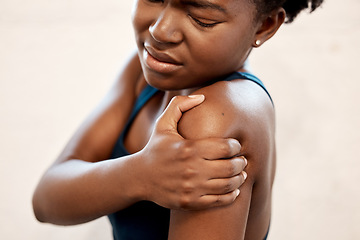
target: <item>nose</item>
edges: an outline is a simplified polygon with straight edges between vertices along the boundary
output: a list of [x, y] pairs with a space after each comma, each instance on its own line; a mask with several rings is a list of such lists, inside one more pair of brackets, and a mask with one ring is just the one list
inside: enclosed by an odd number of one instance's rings
[[182, 42], [183, 38], [183, 34], [182, 34], [180, 26], [180, 22], [176, 15], [176, 11], [171, 9], [170, 10], [168, 7], [164, 9], [150, 26], [149, 31], [154, 40], [155, 40], [160, 43], [178, 43]]

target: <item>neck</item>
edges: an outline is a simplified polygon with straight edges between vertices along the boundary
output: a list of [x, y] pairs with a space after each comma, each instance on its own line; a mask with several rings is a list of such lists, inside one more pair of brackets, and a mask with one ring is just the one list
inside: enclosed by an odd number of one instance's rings
[[[194, 88], [183, 89], [177, 90], [170, 90], [164, 91], [163, 99], [162, 101], [161, 108], [164, 110], [174, 96], [183, 96], [190, 95], [197, 90], [201, 88], [202, 87], [196, 87]], [[242, 64], [240, 68], [236, 71], [241, 72], [247, 72], [249, 71], [248, 66], [248, 64], [244, 63], [246, 64]]]

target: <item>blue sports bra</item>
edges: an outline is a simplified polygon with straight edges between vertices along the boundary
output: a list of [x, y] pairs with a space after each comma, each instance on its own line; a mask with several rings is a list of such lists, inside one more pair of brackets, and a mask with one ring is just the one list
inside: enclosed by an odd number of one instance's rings
[[[150, 201], [140, 201], [127, 208], [109, 215], [108, 216], [113, 228], [113, 232], [114, 240], [166, 240], [168, 237], [168, 233], [170, 217], [170, 210], [162, 207]], [[117, 158], [131, 154], [126, 149], [124, 145], [124, 139], [133, 121], [142, 107], [160, 90], [157, 89], [148, 85], [140, 94], [135, 103], [131, 114], [113, 149], [111, 156], [111, 158]], [[223, 81], [229, 81], [237, 79], [243, 79], [252, 81], [259, 85], [267, 94], [272, 102], [271, 97], [264, 85], [259, 79], [250, 73], [240, 72], [235, 72], [220, 80]], [[267, 237], [267, 233], [264, 239], [265, 240]]]

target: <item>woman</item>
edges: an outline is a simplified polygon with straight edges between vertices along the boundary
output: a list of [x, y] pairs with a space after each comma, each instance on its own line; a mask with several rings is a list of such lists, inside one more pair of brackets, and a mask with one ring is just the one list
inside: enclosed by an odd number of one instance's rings
[[[133, 56], [125, 67], [122, 75], [104, 102], [75, 135], [54, 164], [45, 174], [34, 195], [34, 210], [39, 220], [60, 224], [75, 224], [88, 221], [107, 214], [113, 226], [115, 239], [265, 239], [269, 228], [271, 213], [271, 193], [275, 172], [274, 110], [271, 98], [264, 86], [256, 77], [248, 72], [244, 64], [252, 49], [260, 46], [274, 35], [285, 20], [291, 22], [301, 10], [306, 9], [310, 1], [312, 10], [321, 5], [321, 0], [305, 1], [225, 0], [137, 0], [134, 7], [133, 22], [138, 49], [138, 56]], [[241, 150], [237, 142], [230, 139], [235, 139], [242, 143]], [[246, 179], [239, 194], [238, 188]], [[242, 171], [246, 164], [248, 158], [246, 173]], [[198, 211], [185, 211], [192, 208]]]

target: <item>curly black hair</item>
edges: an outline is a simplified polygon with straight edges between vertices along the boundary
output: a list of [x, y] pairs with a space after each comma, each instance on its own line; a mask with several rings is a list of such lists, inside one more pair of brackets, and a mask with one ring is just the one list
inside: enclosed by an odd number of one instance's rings
[[301, 11], [310, 8], [310, 12], [312, 12], [317, 8], [323, 3], [323, 0], [254, 0], [252, 1], [256, 4], [259, 17], [262, 16], [268, 15], [270, 13], [274, 10], [281, 7], [286, 11], [286, 23], [291, 23]]

